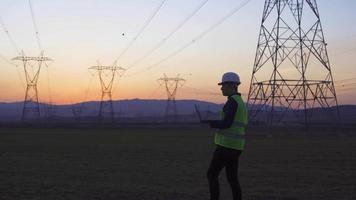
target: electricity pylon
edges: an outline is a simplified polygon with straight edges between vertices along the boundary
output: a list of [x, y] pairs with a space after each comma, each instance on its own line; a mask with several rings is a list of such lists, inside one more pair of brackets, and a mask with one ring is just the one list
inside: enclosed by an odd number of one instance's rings
[[49, 101], [49, 102], [44, 103], [45, 109], [45, 117], [47, 121], [49, 121], [53, 119], [53, 117], [54, 119], [57, 111], [55, 104], [53, 102]]
[[37, 84], [41, 69], [44, 64], [48, 68], [47, 62], [52, 60], [51, 58], [45, 57], [43, 51], [42, 51], [40, 56], [36, 57], [30, 57], [26, 56], [22, 51], [22, 56], [18, 56], [12, 59], [13, 60], [22, 62], [25, 74], [26, 82], [27, 85], [25, 94], [25, 98], [23, 106], [22, 117], [22, 122], [39, 122], [41, 117], [39, 102], [38, 91]]
[[83, 110], [83, 106], [84, 107], [82, 103], [78, 104], [73, 104], [72, 103], [71, 108], [75, 121], [80, 122], [81, 120]]
[[307, 126], [311, 121], [313, 112], [318, 111], [331, 111], [327, 115], [337, 114], [331, 109], [335, 107], [338, 115], [338, 104], [329, 60], [326, 48], [327, 44], [325, 41], [316, 0], [266, 0], [265, 2], [258, 42], [248, 97], [249, 113], [251, 120], [261, 119], [271, 125], [281, 123], [289, 119], [293, 119], [297, 122], [302, 122]]
[[160, 85], [164, 85], [166, 90], [167, 96], [166, 107], [165, 114], [166, 120], [170, 114], [174, 114], [173, 115], [176, 120], [177, 116], [177, 113], [176, 100], [175, 100], [178, 88], [183, 86], [186, 81], [185, 79], [178, 77], [180, 76], [178, 73], [177, 77], [171, 78], [167, 77], [165, 73], [164, 76], [161, 78], [157, 80]]
[[124, 68], [120, 67], [115, 63], [111, 66], [105, 66], [101, 65], [99, 61], [98, 61], [96, 66], [89, 67], [89, 70], [91, 70], [95, 71], [98, 75], [100, 81], [101, 89], [101, 99], [99, 112], [98, 116], [100, 122], [104, 122], [107, 118], [110, 122], [114, 122], [114, 110], [112, 100], [112, 89], [116, 75], [121, 76], [125, 70]]

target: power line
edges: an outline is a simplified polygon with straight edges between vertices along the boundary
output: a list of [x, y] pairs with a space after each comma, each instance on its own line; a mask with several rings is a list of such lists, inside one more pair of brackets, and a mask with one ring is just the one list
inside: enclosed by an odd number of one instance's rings
[[162, 0], [162, 1], [159, 5], [149, 17], [138, 32], [135, 36], [130, 42], [123, 50], [119, 55], [114, 61], [114, 63], [118, 63], [117, 62], [128, 50], [138, 38], [143, 32], [146, 28], [151, 22], [156, 15], [162, 7], [166, 0]]
[[50, 75], [49, 66], [47, 63], [44, 63], [46, 67], [47, 82], [48, 86], [47, 84], [48, 94], [48, 98], [49, 98], [48, 100], [50, 105], [48, 106], [52, 106], [53, 101], [51, 100], [53, 100], [52, 97], [52, 93], [51, 93], [52, 91], [50, 79]]
[[14, 66], [17, 67], [18, 67], [18, 65], [12, 62], [3, 55], [0, 54], [0, 58], [2, 59], [9, 64]]
[[0, 58], [2, 59], [9, 64], [15, 66], [18, 76], [21, 82], [21, 85], [24, 91], [26, 90], [25, 85], [25, 83], [21, 76], [20, 69], [19, 71], [18, 65], [12, 62], [4, 56], [0, 54]]
[[[30, 9], [31, 17], [35, 33], [37, 45], [40, 52], [41, 57], [43, 57], [44, 51], [40, 37], [39, 30], [37, 24], [34, 10], [32, 1], [30, 0], [28, 0], [29, 7]], [[51, 92], [52, 92], [51, 86], [50, 79], [49, 65], [45, 62], [44, 63], [47, 68], [47, 80], [48, 98], [48, 113], [47, 117], [48, 117], [52, 116], [53, 112], [52, 101], [52, 96]]]
[[[21, 52], [18, 47], [15, 41], [8, 30], [1, 16], [0, 17], [0, 23], [12, 46], [16, 52], [17, 52], [20, 56]], [[25, 85], [25, 83], [21, 76], [21, 74], [19, 70], [18, 65], [15, 63], [14, 63], [5, 57], [6, 56], [0, 55], [1, 58], [6, 62], [11, 65], [15, 66], [17, 73], [24, 91], [26, 90]]]
[[46, 63], [44, 63], [46, 67], [47, 85], [48, 96], [48, 100], [47, 105], [45, 103], [46, 109], [46, 117], [49, 119], [55, 116], [56, 112], [56, 109], [54, 105], [55, 103], [54, 101], [53, 103], [52, 92], [53, 91], [51, 87], [50, 76], [50, 69], [48, 64]]
[[40, 38], [37, 24], [35, 18], [35, 16], [33, 6], [31, 0], [27, 1], [29, 2], [29, 4], [31, 15], [32, 20], [35, 32], [37, 42], [39, 50], [41, 51], [39, 52], [43, 52], [43, 48], [42, 47]]
[[193, 17], [209, 0], [204, 0], [194, 9], [192, 13], [191, 13], [183, 20], [170, 32], [156, 45], [149, 51], [143, 56], [138, 59], [130, 65], [127, 68], [127, 70], [135, 66], [153, 53], [158, 49], [171, 37]]
[[195, 37], [190, 41], [174, 51], [162, 59], [155, 63], [145, 68], [141, 71], [140, 71], [126, 75], [128, 76], [133, 76], [142, 73], [151, 69], [157, 66], [178, 54], [196, 42], [201, 39], [215, 28], [221, 24], [226, 20], [232, 16], [236, 13], [242, 8], [248, 4], [251, 0], [244, 0], [242, 3], [235, 7], [227, 14], [221, 18], [215, 23], [207, 29]]
[[15, 50], [20, 56], [21, 52], [18, 47], [16, 43], [10, 34], [3, 20], [2, 19], [1, 15], [0, 17], [0, 21], [1, 25], [9, 40], [11, 44]]
[[[112, 88], [113, 93], [112, 91], [113, 97], [116, 97], [113, 95], [115, 95], [119, 87], [118, 88], [121, 79], [117, 79], [115, 83], [113, 83], [113, 90]], [[123, 73], [119, 75], [121, 77], [124, 72]], [[115, 108], [115, 105], [114, 106]]]

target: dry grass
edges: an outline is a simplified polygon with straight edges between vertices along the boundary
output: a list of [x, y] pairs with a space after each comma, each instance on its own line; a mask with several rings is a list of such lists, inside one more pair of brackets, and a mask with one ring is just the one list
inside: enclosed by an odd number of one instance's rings
[[[177, 199], [188, 200], [199, 200], [208, 199], [208, 189], [205, 175], [214, 147], [212, 143], [212, 131], [203, 128], [175, 130], [171, 129], [148, 129], [109, 130], [45, 129], [0, 129], [0, 199], [105, 199], [140, 200], [173, 200]], [[262, 135], [249, 137], [247, 148], [240, 160], [240, 176], [244, 194], [244, 199], [257, 200], [288, 199], [321, 199], [326, 200], [355, 199], [356, 183], [356, 136], [343, 136], [332, 134], [326, 136], [314, 135], [298, 135], [294, 134], [268, 137]], [[232, 199], [223, 172], [221, 179], [222, 199]]]

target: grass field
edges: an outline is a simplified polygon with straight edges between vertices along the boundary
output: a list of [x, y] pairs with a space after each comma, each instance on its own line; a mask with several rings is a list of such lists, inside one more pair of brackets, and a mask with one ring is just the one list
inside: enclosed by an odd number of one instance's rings
[[[180, 129], [157, 128], [145, 130], [137, 128], [115, 129], [39, 129], [1, 128], [0, 133], [0, 199], [108, 199], [131, 200], [208, 200], [208, 186], [205, 174], [214, 149], [212, 131], [204, 128]], [[250, 130], [246, 150], [242, 155], [240, 161], [240, 176], [244, 199], [259, 200], [277, 200], [316, 199], [331, 200], [356, 199], [356, 135], [315, 134], [278, 134], [271, 136], [264, 136], [262, 131]], [[221, 175], [221, 200], [232, 199], [224, 173]]]

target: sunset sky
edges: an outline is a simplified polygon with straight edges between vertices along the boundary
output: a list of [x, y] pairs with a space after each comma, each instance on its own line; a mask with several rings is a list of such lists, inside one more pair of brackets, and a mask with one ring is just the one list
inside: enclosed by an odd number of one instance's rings
[[[245, 98], [248, 91], [263, 9], [264, 0], [253, 0], [232, 16], [177, 54], [147, 70], [147, 68], [160, 61], [194, 39], [205, 31], [233, 9], [241, 4], [243, 0], [210, 0], [186, 23], [149, 56], [125, 72], [123, 76], [117, 79], [113, 91], [113, 99], [162, 99], [166, 98], [164, 88], [157, 83], [157, 79], [165, 75], [173, 77], [179, 74], [188, 81], [178, 92], [177, 99], [197, 99], [220, 103], [224, 102], [225, 98], [219, 95], [221, 89], [216, 85], [224, 72], [231, 71], [239, 73], [242, 83], [240, 90]], [[48, 67], [42, 69], [38, 84], [40, 101], [63, 104], [100, 99], [100, 86], [98, 77], [91, 74], [88, 68], [97, 64], [97, 59], [104, 65], [110, 65], [135, 37], [156, 8], [161, 4], [162, 0], [31, 0], [42, 46], [46, 55], [54, 60]], [[326, 40], [328, 44], [328, 52], [335, 81], [339, 104], [356, 104], [356, 0], [319, 0], [318, 5]], [[205, 0], [166, 0], [152, 20], [118, 61], [118, 65], [125, 68], [135, 62], [158, 44]], [[38, 48], [28, 0], [0, 0], [0, 16], [17, 47], [29, 56], [39, 56]], [[24, 97], [24, 71], [20, 64], [18, 69], [7, 62], [18, 55], [13, 45], [2, 27], [0, 33], [0, 102], [22, 101]]]

